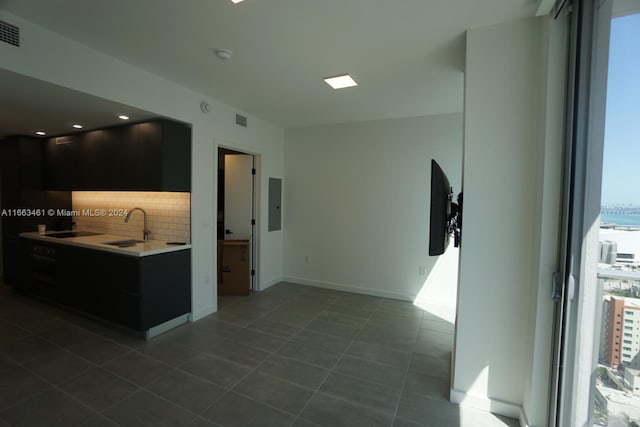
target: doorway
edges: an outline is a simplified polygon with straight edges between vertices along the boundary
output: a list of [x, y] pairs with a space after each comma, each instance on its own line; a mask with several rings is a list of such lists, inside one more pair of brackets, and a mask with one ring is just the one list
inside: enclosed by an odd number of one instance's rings
[[256, 188], [256, 155], [219, 146], [218, 151], [217, 220], [216, 234], [217, 240], [217, 289], [218, 295], [247, 295], [255, 290], [256, 264]]

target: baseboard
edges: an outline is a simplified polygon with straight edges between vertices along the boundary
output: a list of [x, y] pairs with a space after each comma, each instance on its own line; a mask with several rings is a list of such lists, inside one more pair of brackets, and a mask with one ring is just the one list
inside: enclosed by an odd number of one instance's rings
[[477, 409], [512, 418], [519, 419], [524, 416], [521, 406], [516, 404], [495, 399], [491, 399], [486, 397], [474, 396], [468, 394], [464, 392], [452, 389], [450, 392], [450, 398], [451, 402], [459, 404], [461, 406]]
[[215, 306], [211, 305], [211, 306], [206, 307], [197, 311], [194, 311], [190, 314], [189, 319], [190, 322], [194, 322], [199, 320], [216, 312], [217, 310]]
[[521, 407], [519, 419], [520, 425], [522, 427], [532, 427], [529, 423], [529, 422], [523, 409]]
[[258, 285], [258, 291], [263, 291], [274, 285], [275, 285], [283, 281], [285, 279], [279, 278], [277, 278], [272, 280], [264, 282], [263, 283]]
[[297, 284], [341, 291], [361, 294], [366, 295], [413, 302], [417, 296], [398, 293], [377, 289], [363, 288], [350, 285], [327, 282], [301, 278], [300, 277], [286, 276], [281, 280], [288, 282], [291, 282]]

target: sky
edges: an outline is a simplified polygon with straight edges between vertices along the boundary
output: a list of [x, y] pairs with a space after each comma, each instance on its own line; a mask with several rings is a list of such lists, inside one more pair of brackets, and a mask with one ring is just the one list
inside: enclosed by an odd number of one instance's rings
[[640, 13], [613, 19], [611, 28], [609, 69], [608, 74], [606, 116], [602, 192], [601, 200], [603, 205], [620, 204], [629, 204], [640, 207]]

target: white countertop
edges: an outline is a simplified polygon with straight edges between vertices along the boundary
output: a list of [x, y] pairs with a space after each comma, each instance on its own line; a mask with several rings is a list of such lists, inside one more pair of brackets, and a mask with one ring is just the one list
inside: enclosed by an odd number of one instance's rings
[[73, 237], [61, 238], [51, 237], [51, 235], [62, 232], [46, 232], [43, 236], [37, 232], [25, 232], [20, 234], [20, 237], [52, 243], [82, 247], [136, 257], [141, 257], [176, 251], [190, 249], [191, 244], [181, 245], [172, 245], [162, 241], [154, 240], [148, 240], [131, 246], [121, 247], [105, 244], [105, 242], [110, 242], [122, 240], [143, 240], [141, 239], [134, 239], [130, 237], [110, 234], [103, 234], [88, 236]]

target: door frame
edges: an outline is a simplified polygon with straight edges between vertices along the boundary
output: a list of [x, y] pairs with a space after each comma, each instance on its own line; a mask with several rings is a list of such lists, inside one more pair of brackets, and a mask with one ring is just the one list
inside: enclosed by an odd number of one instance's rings
[[[214, 147], [215, 149], [215, 165], [216, 171], [219, 170], [219, 149], [229, 150], [240, 154], [251, 155], [253, 160], [253, 169], [255, 170], [252, 181], [252, 216], [255, 221], [252, 227], [250, 239], [250, 292], [258, 291], [259, 279], [259, 261], [260, 257], [259, 250], [259, 235], [261, 226], [260, 222], [260, 192], [261, 184], [260, 173], [261, 155], [243, 147], [238, 147], [231, 144], [216, 142]], [[214, 188], [215, 194], [213, 198], [214, 204], [213, 208], [217, 219], [218, 207], [218, 200], [219, 188], [218, 175], [217, 172], [214, 176], [215, 183]], [[217, 226], [214, 246], [216, 253], [214, 259], [216, 266], [215, 271], [217, 271]]]

